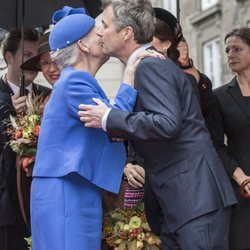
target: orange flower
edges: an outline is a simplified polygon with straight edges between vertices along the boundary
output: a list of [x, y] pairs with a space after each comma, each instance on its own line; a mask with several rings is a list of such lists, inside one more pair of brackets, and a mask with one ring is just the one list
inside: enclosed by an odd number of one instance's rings
[[14, 137], [17, 138], [21, 138], [22, 136], [22, 129], [19, 129], [15, 131]]
[[36, 125], [33, 130], [33, 134], [38, 137], [40, 132], [40, 125]]

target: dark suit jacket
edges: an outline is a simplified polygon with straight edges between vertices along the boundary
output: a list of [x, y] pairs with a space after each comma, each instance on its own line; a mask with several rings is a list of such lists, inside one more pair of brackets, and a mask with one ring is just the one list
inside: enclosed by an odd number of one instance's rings
[[[0, 139], [0, 178], [1, 179], [0, 184], [0, 226], [6, 226], [10, 225], [14, 223], [23, 223], [21, 212], [20, 212], [17, 194], [16, 177], [16, 171], [15, 167], [16, 159], [16, 155], [6, 143], [9, 141], [9, 137], [5, 134], [6, 129], [6, 125], [4, 121], [8, 120], [10, 114], [16, 116], [14, 108], [12, 105], [11, 96], [14, 94], [11, 88], [1, 78], [0, 81]], [[50, 89], [33, 83], [33, 91], [35, 95], [47, 95], [50, 93]]]
[[199, 82], [197, 84], [197, 82], [193, 75], [189, 74], [190, 73], [185, 73], [190, 82], [193, 87], [199, 102], [203, 117], [207, 116], [211, 111], [213, 103], [213, 93], [211, 80], [205, 75], [199, 72], [200, 78]]
[[201, 108], [203, 116], [204, 117], [206, 117], [211, 112], [213, 104], [213, 96], [212, 83], [210, 79], [204, 74], [199, 72], [200, 74], [200, 79], [197, 85], [198, 87], [200, 99]]
[[[110, 138], [125, 138], [131, 140], [135, 151], [144, 158], [144, 165], [147, 176], [147, 180], [158, 200], [165, 220], [172, 233], [185, 223], [204, 214], [237, 203], [230, 183], [219, 158], [214, 148], [204, 122], [194, 90], [181, 70], [169, 59], [164, 60], [147, 57], [139, 63], [135, 77], [135, 86], [138, 92], [138, 99], [133, 113], [124, 112], [112, 109], [107, 118], [107, 131]], [[146, 207], [152, 205], [145, 203]]]
[[[212, 84], [209, 78], [205, 74], [200, 73], [200, 79], [198, 83], [192, 74], [185, 73], [194, 90], [196, 96], [200, 105], [201, 110], [204, 117], [206, 117], [211, 111], [213, 103], [213, 97]], [[147, 184], [147, 180], [145, 184], [145, 189], [146, 195], [144, 199], [146, 203], [151, 203], [151, 207], [146, 207], [146, 212], [151, 229], [155, 235], [160, 235], [161, 227], [163, 222], [162, 217], [162, 213], [159, 205], [157, 201], [154, 193], [151, 187]], [[128, 142], [127, 163], [138, 164], [141, 166], [144, 166], [144, 159], [137, 154], [134, 150], [130, 142]], [[152, 219], [152, 215], [154, 215], [153, 217]]]
[[[237, 198], [239, 203], [237, 207], [235, 207], [232, 213], [232, 218], [231, 222], [232, 234], [230, 238], [233, 249], [250, 249], [250, 213], [249, 215], [250, 207], [250, 200], [244, 199], [240, 196], [239, 190], [239, 186], [232, 178], [234, 172], [237, 166], [240, 166], [246, 175], [250, 176], [250, 108], [249, 104], [250, 100], [248, 100], [248, 104], [242, 95], [238, 84], [236, 78], [233, 78], [231, 82], [214, 90], [214, 95], [215, 101], [213, 111], [207, 120], [207, 125], [210, 131], [213, 140], [220, 157], [222, 160], [225, 168], [231, 180]], [[224, 143], [225, 135], [227, 139], [227, 144]]]

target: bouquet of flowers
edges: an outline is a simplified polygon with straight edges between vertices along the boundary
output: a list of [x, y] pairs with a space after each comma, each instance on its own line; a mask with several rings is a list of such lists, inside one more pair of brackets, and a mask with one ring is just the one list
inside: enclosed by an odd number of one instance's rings
[[40, 96], [31, 98], [31, 96], [28, 96], [27, 101], [27, 111], [25, 114], [21, 114], [15, 117], [11, 116], [8, 122], [8, 126], [7, 133], [10, 137], [10, 141], [8, 143], [11, 148], [15, 152], [20, 155], [25, 155], [32, 156], [36, 155], [37, 141], [40, 130], [40, 125], [42, 117], [44, 106], [44, 99]]
[[144, 210], [144, 205], [141, 203], [135, 207], [131, 208], [118, 208], [112, 211], [105, 214], [103, 222], [103, 238], [109, 246], [114, 248], [114, 250], [136, 250], [140, 249], [149, 250], [157, 250], [161, 249], [161, 243], [159, 238], [153, 234], [147, 222]]

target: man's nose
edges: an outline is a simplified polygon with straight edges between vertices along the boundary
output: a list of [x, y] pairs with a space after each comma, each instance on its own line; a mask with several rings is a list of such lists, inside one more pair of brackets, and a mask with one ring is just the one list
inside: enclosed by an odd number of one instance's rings
[[101, 27], [97, 27], [97, 35], [100, 37], [102, 37], [103, 34], [102, 29]]

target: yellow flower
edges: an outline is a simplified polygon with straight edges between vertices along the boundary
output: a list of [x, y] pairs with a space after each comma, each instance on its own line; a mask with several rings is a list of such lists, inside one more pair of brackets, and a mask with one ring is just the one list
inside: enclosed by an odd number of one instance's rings
[[28, 139], [30, 137], [31, 129], [32, 128], [25, 128], [23, 131], [22, 136], [24, 139]]
[[119, 221], [115, 224], [114, 229], [114, 231], [117, 232], [123, 229], [124, 223]]
[[131, 218], [129, 222], [130, 229], [131, 228], [139, 228], [141, 225], [141, 220], [138, 216], [135, 216], [131, 217]]
[[159, 238], [154, 235], [148, 225], [146, 218], [143, 204], [140, 204], [132, 208], [118, 208], [112, 211], [105, 214], [103, 222], [103, 238], [106, 242], [112, 249], [127, 250], [151, 249], [160, 250], [161, 246]]
[[28, 117], [29, 122], [33, 123], [39, 121], [39, 116], [35, 114], [31, 115]]
[[143, 241], [145, 238], [145, 233], [141, 232], [143, 233], [138, 234], [137, 237], [138, 242], [139, 241]]
[[126, 224], [123, 226], [123, 230], [128, 231], [130, 230], [130, 226], [127, 224]]
[[142, 249], [143, 249], [144, 245], [143, 242], [139, 241], [137, 241], [136, 245], [136, 249], [139, 249], [137, 250]]

